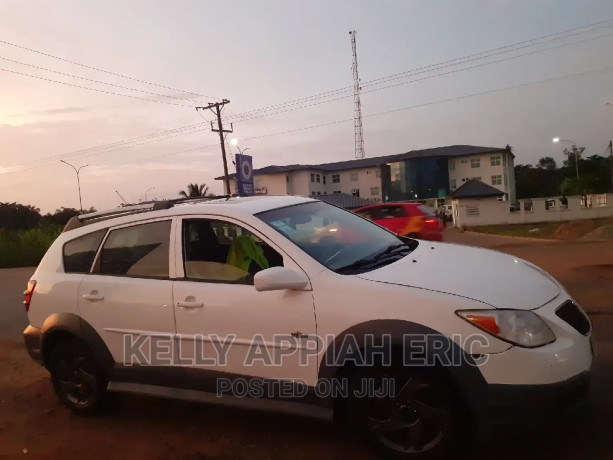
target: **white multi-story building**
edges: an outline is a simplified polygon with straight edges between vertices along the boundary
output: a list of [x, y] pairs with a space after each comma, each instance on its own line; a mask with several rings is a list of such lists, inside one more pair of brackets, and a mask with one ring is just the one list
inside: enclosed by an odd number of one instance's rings
[[[353, 194], [374, 202], [385, 201], [444, 199], [469, 179], [478, 179], [503, 191], [506, 199], [515, 202], [514, 156], [510, 149], [459, 145], [406, 152], [401, 154], [313, 165], [298, 164], [283, 166], [272, 165], [253, 170], [256, 194], [321, 195], [339, 193]], [[236, 192], [235, 174], [231, 174], [231, 188]]]

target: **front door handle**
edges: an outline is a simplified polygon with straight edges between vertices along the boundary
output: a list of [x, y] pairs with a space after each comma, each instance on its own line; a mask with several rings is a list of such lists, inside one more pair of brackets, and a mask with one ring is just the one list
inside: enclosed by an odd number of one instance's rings
[[184, 308], [201, 308], [204, 306], [203, 302], [191, 301], [177, 301], [176, 303], [177, 307]]
[[93, 301], [99, 301], [104, 300], [104, 296], [99, 294], [98, 291], [93, 290], [95, 291], [92, 291], [88, 294], [83, 294], [82, 297], [83, 299]]

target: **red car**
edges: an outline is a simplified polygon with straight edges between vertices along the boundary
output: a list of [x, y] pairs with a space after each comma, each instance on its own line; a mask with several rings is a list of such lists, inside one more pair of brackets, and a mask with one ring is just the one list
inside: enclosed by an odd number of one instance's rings
[[417, 203], [384, 203], [362, 207], [352, 211], [357, 214], [372, 221], [381, 226], [397, 234], [422, 239], [436, 241], [442, 241], [443, 237], [444, 225], [441, 219], [435, 216], [427, 206]]

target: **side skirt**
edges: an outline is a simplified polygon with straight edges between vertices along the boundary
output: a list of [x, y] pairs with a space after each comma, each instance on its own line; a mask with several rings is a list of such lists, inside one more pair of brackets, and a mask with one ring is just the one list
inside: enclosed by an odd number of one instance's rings
[[239, 398], [228, 395], [218, 396], [214, 393], [202, 391], [172, 387], [135, 383], [111, 381], [108, 385], [108, 391], [145, 395], [164, 398], [183, 400], [202, 403], [209, 403], [245, 409], [289, 414], [315, 418], [327, 421], [332, 421], [333, 411], [327, 408], [289, 401], [251, 398]]

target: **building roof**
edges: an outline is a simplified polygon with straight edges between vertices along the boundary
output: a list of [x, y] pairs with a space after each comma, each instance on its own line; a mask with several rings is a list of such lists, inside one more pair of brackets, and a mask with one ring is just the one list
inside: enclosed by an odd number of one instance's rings
[[476, 198], [495, 197], [502, 196], [506, 193], [498, 189], [477, 179], [470, 179], [458, 188], [452, 193], [452, 198]]
[[[343, 161], [330, 163], [314, 164], [295, 164], [283, 166], [272, 165], [252, 170], [255, 175], [272, 174], [280, 174], [293, 171], [310, 170], [315, 170], [325, 172], [333, 172], [352, 169], [359, 169], [373, 167], [377, 167], [387, 163], [420, 158], [455, 157], [491, 153], [509, 153], [513, 155], [510, 151], [504, 148], [475, 146], [467, 145], [454, 145], [411, 151], [399, 154]], [[217, 180], [222, 180], [223, 176], [214, 178]], [[228, 176], [234, 178], [234, 173]]]
[[353, 195], [345, 193], [332, 193], [334, 194], [319, 195], [312, 197], [314, 198], [327, 203], [347, 209], [353, 209], [372, 204], [371, 202], [363, 198]]

